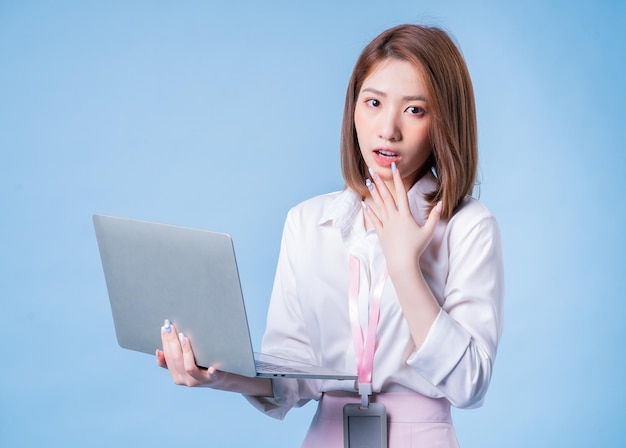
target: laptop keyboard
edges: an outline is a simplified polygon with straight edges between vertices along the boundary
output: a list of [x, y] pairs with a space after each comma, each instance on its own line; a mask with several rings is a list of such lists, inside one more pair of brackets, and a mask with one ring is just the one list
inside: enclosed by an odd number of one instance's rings
[[255, 360], [256, 366], [258, 372], [267, 373], [275, 373], [279, 374], [292, 373], [305, 373], [304, 371], [294, 368], [276, 364], [263, 361]]

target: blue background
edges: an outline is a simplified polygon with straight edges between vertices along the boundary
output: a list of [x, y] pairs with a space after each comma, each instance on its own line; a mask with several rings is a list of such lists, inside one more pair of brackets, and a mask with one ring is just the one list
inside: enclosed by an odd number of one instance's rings
[[235, 240], [255, 349], [259, 349], [284, 217], [289, 207], [311, 196], [342, 188], [337, 149], [344, 94], [351, 69], [362, 47], [384, 29], [403, 22], [437, 24], [451, 31], [464, 51], [474, 82], [480, 130], [481, 176], [480, 198], [498, 216], [503, 232], [507, 273], [506, 327], [486, 404], [479, 410], [453, 412], [462, 447], [553, 447], [624, 446], [626, 388], [624, 377], [626, 327], [624, 237], [626, 214], [624, 195], [626, 72], [626, 3], [617, 1], [433, 2], [404, 1], [226, 2], [106, 1], [0, 1], [0, 288], [2, 351], [0, 374], [0, 446], [137, 446], [202, 443], [211, 446], [247, 446], [260, 438], [261, 446], [294, 447], [300, 443], [316, 406], [292, 411], [283, 423], [262, 415], [236, 394], [176, 387], [151, 357], [118, 348], [90, 215], [97, 212], [230, 232]]

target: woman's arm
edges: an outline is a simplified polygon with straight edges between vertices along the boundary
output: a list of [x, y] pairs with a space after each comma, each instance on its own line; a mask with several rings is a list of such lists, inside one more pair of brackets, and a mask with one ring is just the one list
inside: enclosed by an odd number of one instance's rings
[[420, 227], [411, 213], [405, 188], [398, 170], [394, 168], [393, 173], [395, 199], [382, 179], [371, 170], [376, 185], [371, 189], [373, 204], [366, 208], [366, 216], [375, 228], [387, 263], [387, 267], [415, 345], [419, 349], [424, 341], [441, 308], [426, 281], [419, 266], [419, 259], [431, 240], [440, 217], [441, 203], [433, 208], [425, 225]]
[[445, 247], [447, 261], [441, 307], [430, 289], [419, 266], [415, 266], [415, 257], [419, 258], [432, 238], [435, 226], [439, 219], [437, 207], [433, 210], [424, 226], [419, 227], [408, 210], [403, 185], [395, 181], [397, 204], [381, 181], [373, 192], [374, 204], [368, 214], [375, 225], [388, 266], [389, 272], [416, 348], [406, 362], [438, 389], [455, 407], [474, 407], [480, 405], [489, 385], [498, 344], [501, 335], [504, 287], [503, 261], [498, 224], [488, 211], [458, 215], [448, 225], [446, 240], [438, 243]]
[[464, 213], [462, 209], [450, 222], [442, 246], [442, 256], [447, 256], [447, 269], [445, 273], [445, 285], [442, 291], [443, 307], [421, 347], [412, 354], [407, 363], [418, 371], [433, 384], [457, 407], [474, 407], [480, 405], [489, 385], [503, 325], [504, 272], [500, 232], [495, 218], [475, 202], [466, 206], [474, 208], [474, 212]]
[[[318, 364], [308, 337], [304, 320], [298, 298], [298, 288], [295, 271], [299, 254], [307, 251], [302, 249], [300, 225], [301, 221], [292, 208], [285, 221], [276, 272], [267, 316], [266, 329], [263, 338], [262, 353], [314, 364]], [[301, 407], [310, 400], [320, 398], [319, 380], [286, 378], [274, 378], [272, 382], [273, 393], [270, 398], [255, 397], [244, 393], [251, 404], [261, 411], [275, 418], [283, 419], [292, 407]]]

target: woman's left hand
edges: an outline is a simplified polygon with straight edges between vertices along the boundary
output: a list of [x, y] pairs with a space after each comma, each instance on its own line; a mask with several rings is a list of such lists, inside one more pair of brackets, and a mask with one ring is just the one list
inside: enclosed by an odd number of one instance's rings
[[375, 227], [390, 272], [409, 268], [413, 269], [419, 265], [419, 258], [432, 239], [436, 226], [440, 219], [441, 203], [437, 204], [431, 211], [426, 223], [420, 227], [411, 213], [406, 190], [398, 169], [392, 170], [395, 198], [381, 177], [371, 169], [369, 170], [374, 182], [369, 186], [372, 200], [365, 207], [365, 212], [369, 220]]

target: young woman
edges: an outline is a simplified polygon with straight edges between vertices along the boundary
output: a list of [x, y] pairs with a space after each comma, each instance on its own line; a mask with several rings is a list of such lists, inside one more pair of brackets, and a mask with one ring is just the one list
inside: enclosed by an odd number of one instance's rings
[[471, 197], [477, 170], [477, 127], [472, 85], [464, 59], [450, 37], [439, 28], [404, 25], [384, 31], [365, 48], [356, 63], [347, 91], [342, 129], [341, 158], [346, 189], [308, 200], [291, 209], [286, 220], [262, 348], [263, 352], [342, 370], [359, 372], [359, 386], [331, 380], [253, 379], [196, 367], [189, 340], [168, 325], [163, 327], [163, 351], [157, 351], [157, 364], [168, 369], [177, 385], [204, 386], [243, 393], [260, 410], [281, 419], [289, 409], [315, 399], [319, 407], [303, 446], [343, 447], [343, 405], [360, 402], [371, 386], [371, 401], [385, 406], [388, 419], [389, 447], [432, 446], [458, 447], [450, 416], [450, 404], [460, 408], [479, 407], [488, 388], [502, 328], [503, 266], [499, 229], [494, 216], [480, 203]]

